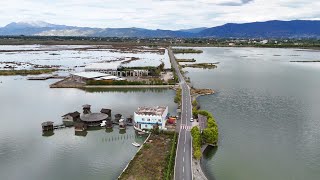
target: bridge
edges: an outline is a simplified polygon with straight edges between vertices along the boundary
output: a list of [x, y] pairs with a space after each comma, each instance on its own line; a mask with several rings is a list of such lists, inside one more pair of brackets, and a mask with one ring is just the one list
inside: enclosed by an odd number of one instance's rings
[[192, 107], [190, 91], [190, 87], [189, 87], [181, 73], [178, 65], [171, 48], [168, 48], [168, 52], [171, 63], [173, 68], [174, 68], [179, 79], [182, 94], [181, 101], [181, 118], [180, 122], [176, 125], [179, 127], [179, 134], [176, 154], [174, 172], [174, 180], [193, 180], [192, 169], [192, 146], [191, 135], [190, 130], [191, 124], [190, 120], [192, 116]]

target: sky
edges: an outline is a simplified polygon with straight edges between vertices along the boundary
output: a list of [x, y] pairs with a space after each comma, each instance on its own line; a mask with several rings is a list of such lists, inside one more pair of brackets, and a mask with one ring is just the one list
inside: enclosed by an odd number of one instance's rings
[[240, 23], [261, 21], [274, 20], [293, 20], [297, 19], [310, 20], [320, 20], [320, 0], [9, 0], [0, 2], [0, 25], [1, 27], [12, 22], [29, 21], [43, 21], [55, 24], [59, 24], [86, 27], [112, 28], [127, 27], [134, 27], [154, 29], [169, 29], [174, 30], [201, 27], [212, 27], [222, 25], [228, 23]]

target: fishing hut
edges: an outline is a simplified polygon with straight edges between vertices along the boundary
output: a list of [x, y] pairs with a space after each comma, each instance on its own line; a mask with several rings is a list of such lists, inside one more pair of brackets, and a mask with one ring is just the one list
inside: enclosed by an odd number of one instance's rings
[[126, 124], [124, 120], [125, 119], [120, 119], [119, 122], [119, 129], [121, 130], [126, 129]]
[[122, 115], [120, 114], [115, 114], [115, 121], [118, 122], [119, 122], [120, 118], [121, 120]]
[[76, 133], [77, 132], [81, 132], [87, 130], [87, 125], [85, 123], [81, 122], [77, 123], [74, 125]]
[[53, 131], [54, 129], [53, 122], [49, 121], [45, 122], [44, 122], [40, 125], [42, 125], [42, 131]]
[[86, 104], [82, 106], [83, 108], [83, 114], [90, 114], [91, 112], [91, 105], [87, 104]]
[[108, 109], [102, 108], [100, 112], [106, 114], [110, 117], [111, 117], [111, 109]]
[[80, 119], [80, 113], [78, 111], [74, 111], [76, 112], [73, 112], [66, 114], [62, 116], [64, 122], [72, 122], [76, 121]]
[[108, 129], [113, 127], [113, 123], [109, 117], [106, 122], [106, 128]]

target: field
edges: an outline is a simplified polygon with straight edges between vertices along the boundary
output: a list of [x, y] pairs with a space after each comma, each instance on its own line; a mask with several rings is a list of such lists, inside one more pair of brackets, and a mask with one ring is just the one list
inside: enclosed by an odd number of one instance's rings
[[[172, 157], [170, 158], [172, 150], [172, 143], [175, 138], [173, 134], [164, 134], [162, 133], [158, 135], [152, 134], [148, 141], [137, 154], [126, 170], [122, 175], [120, 179], [125, 180], [147, 180], [151, 179], [155, 180], [166, 179], [166, 175], [167, 176], [171, 177], [173, 170], [173, 164], [169, 165], [170, 159], [173, 159], [174, 164], [174, 159], [175, 151], [174, 152]], [[168, 176], [166, 172], [170, 172]], [[175, 142], [174, 149], [175, 149]]]

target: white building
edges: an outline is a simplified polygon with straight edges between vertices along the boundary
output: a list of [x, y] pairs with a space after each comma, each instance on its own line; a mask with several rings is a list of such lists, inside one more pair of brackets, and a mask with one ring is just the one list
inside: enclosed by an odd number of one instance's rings
[[158, 124], [159, 128], [160, 129], [164, 130], [166, 129], [165, 126], [168, 114], [168, 106], [157, 106], [155, 107], [139, 107], [138, 109], [134, 114], [135, 127], [139, 128], [140, 129], [152, 129], [154, 125]]

